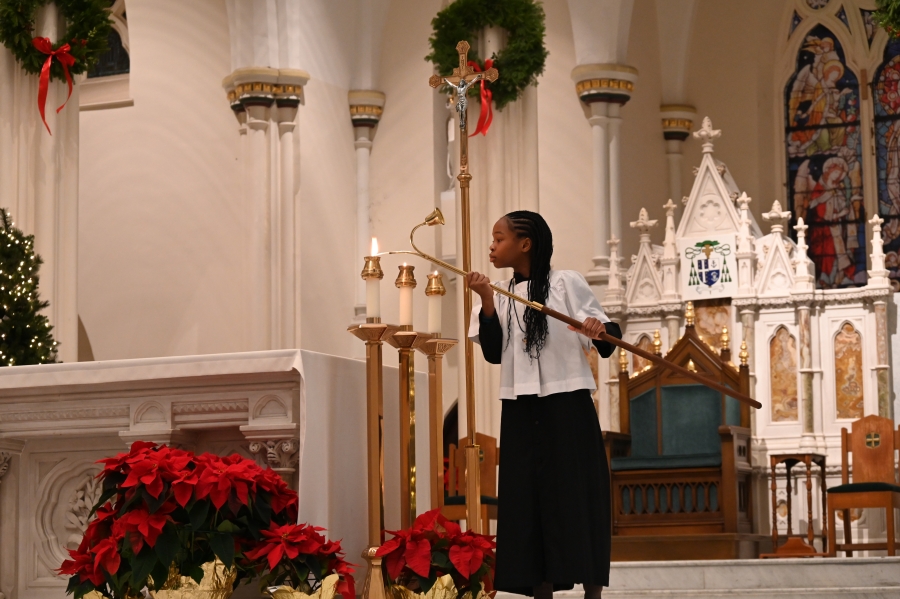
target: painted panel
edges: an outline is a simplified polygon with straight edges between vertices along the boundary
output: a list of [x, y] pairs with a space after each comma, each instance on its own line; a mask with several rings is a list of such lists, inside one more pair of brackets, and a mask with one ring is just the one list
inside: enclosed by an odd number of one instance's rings
[[[650, 365], [650, 361], [637, 355], [632, 354], [632, 358], [633, 374], [641, 371], [646, 367]], [[639, 348], [651, 352], [653, 351], [653, 346], [651, 338], [643, 334], [635, 345]]]
[[798, 421], [797, 351], [796, 338], [783, 326], [779, 326], [769, 344], [771, 415], [771, 422]]
[[731, 327], [731, 311], [730, 300], [708, 300], [695, 302], [695, 328], [697, 333], [718, 352], [722, 350], [721, 335], [723, 327]]
[[808, 226], [809, 255], [815, 264], [817, 284], [820, 288], [836, 288], [863, 285], [867, 282], [865, 247], [865, 213], [863, 202], [861, 131], [859, 125], [859, 79], [846, 64], [844, 51], [837, 37], [823, 25], [818, 25], [808, 33], [797, 57], [796, 71], [785, 88], [786, 144], [788, 162], [789, 204], [793, 225], [798, 217], [803, 217]]
[[862, 340], [860, 334], [852, 324], [844, 322], [834, 340], [836, 399], [836, 414], [838, 419], [857, 419], [864, 416], [863, 397]]

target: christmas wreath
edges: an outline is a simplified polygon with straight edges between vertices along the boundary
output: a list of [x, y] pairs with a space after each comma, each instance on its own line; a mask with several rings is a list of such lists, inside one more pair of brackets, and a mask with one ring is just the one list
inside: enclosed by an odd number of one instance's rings
[[[548, 52], [544, 45], [545, 19], [543, 8], [534, 0], [456, 0], [436, 15], [432, 22], [434, 32], [429, 41], [432, 51], [425, 59], [433, 63], [441, 76], [449, 76], [459, 63], [456, 45], [461, 40], [467, 40], [472, 46], [467, 56], [477, 71], [491, 67], [484, 63], [492, 59], [492, 66], [498, 69], [500, 76], [496, 82], [482, 84], [489, 89], [498, 110], [502, 110], [507, 104], [516, 100], [528, 85], [535, 84], [537, 78], [543, 71]], [[474, 43], [481, 30], [489, 26], [497, 26], [507, 31], [508, 39], [506, 47], [492, 57], [478, 57]], [[479, 91], [473, 85], [467, 93], [481, 101]]]
[[[67, 24], [67, 28], [52, 47], [51, 52], [59, 52], [63, 46], [69, 45], [68, 53], [75, 61], [68, 68], [69, 73], [75, 75], [88, 71], [107, 49], [108, 38], [111, 27], [108, 8], [109, 2], [102, 0], [53, 0]], [[10, 49], [25, 71], [31, 74], [40, 74], [50, 53], [38, 49], [34, 32], [37, 9], [50, 0], [0, 0], [0, 42]], [[50, 66], [50, 77], [57, 80], [67, 80], [63, 62], [55, 59]]]
[[65, 80], [68, 84], [68, 95], [65, 102], [57, 109], [57, 114], [64, 107], [72, 93], [73, 82], [71, 76], [89, 71], [107, 49], [108, 38], [111, 27], [107, 3], [103, 0], [53, 0], [68, 25], [55, 44], [48, 37], [34, 37], [36, 11], [50, 0], [0, 0], [0, 43], [8, 47], [27, 73], [40, 75], [38, 98], [38, 105], [42, 120], [49, 134], [50, 130], [45, 117], [45, 106], [50, 79]]

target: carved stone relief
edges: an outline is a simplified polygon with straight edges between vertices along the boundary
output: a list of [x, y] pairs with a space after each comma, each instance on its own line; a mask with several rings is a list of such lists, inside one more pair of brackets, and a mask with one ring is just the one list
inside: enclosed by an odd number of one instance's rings
[[79, 546], [87, 528], [88, 522], [92, 519], [91, 510], [102, 494], [102, 483], [94, 474], [88, 473], [81, 484], [77, 486], [69, 500], [69, 509], [66, 515], [66, 530], [70, 533], [67, 539], [66, 548], [75, 549]]

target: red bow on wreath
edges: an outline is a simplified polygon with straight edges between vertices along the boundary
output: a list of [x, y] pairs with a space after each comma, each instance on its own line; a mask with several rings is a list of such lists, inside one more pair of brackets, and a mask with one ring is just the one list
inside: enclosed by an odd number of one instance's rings
[[71, 47], [67, 43], [53, 51], [51, 42], [48, 38], [34, 37], [32, 43], [37, 50], [48, 55], [40, 73], [38, 103], [39, 111], [48, 133], [52, 134], [46, 121], [45, 114], [45, 107], [49, 84], [51, 64], [55, 56], [63, 68], [68, 84], [68, 95], [66, 101], [56, 109], [57, 114], [63, 109], [71, 96], [73, 84], [69, 70], [75, 63], [76, 59], [70, 53]]
[[[481, 103], [481, 109], [480, 114], [475, 131], [469, 136], [471, 137], [480, 133], [485, 136], [492, 122], [493, 117], [492, 102], [492, 92], [485, 84], [485, 80], [483, 79], [479, 82], [481, 85], [480, 97]], [[490, 69], [493, 65], [493, 59], [486, 59], [483, 70], [475, 61], [468, 61], [468, 65], [477, 73]]]

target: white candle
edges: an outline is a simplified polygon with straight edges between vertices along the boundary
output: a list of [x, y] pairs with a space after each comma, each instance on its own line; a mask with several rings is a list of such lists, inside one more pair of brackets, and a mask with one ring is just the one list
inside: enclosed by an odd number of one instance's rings
[[395, 284], [399, 291], [399, 326], [411, 326], [413, 318], [413, 290], [416, 285], [413, 271], [415, 266], [408, 266], [405, 262], [399, 269], [399, 273]]
[[366, 314], [367, 318], [380, 318], [380, 279], [374, 278], [370, 278], [366, 280]]
[[431, 334], [437, 334], [441, 332], [442, 310], [442, 295], [430, 295], [428, 298], [428, 328], [427, 332]]
[[440, 334], [442, 322], [442, 297], [445, 293], [445, 289], [442, 282], [442, 276], [435, 270], [433, 274], [428, 275], [428, 284], [426, 288], [426, 294], [428, 298], [428, 326], [427, 333], [435, 335]]

